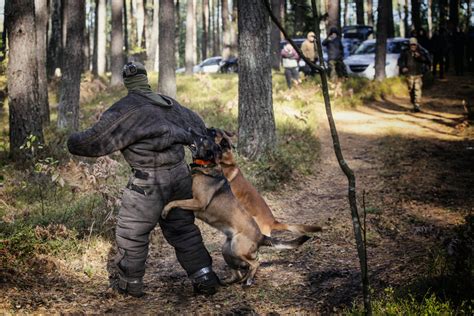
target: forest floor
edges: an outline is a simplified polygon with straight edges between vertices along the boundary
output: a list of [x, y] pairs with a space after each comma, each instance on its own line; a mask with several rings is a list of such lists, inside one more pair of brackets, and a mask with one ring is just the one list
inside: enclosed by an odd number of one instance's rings
[[[275, 216], [283, 222], [314, 223], [324, 226], [324, 230], [295, 251], [278, 251], [266, 248], [261, 250], [260, 258], [261, 264], [253, 287], [245, 289], [238, 285], [222, 288], [212, 297], [193, 296], [191, 284], [176, 261], [172, 248], [167, 245], [158, 228], [153, 234], [145, 279], [147, 296], [139, 299], [118, 295], [108, 290], [108, 273], [104, 263], [113, 259], [113, 248], [109, 245], [92, 249], [84, 260], [101, 267], [93, 277], [73, 275], [64, 270], [60, 263], [46, 262], [38, 269], [36, 279], [20, 279], [13, 283], [1, 286], [0, 307], [12, 312], [39, 312], [135, 314], [185, 314], [189, 313], [248, 314], [294, 314], [341, 313], [361, 301], [360, 272], [347, 196], [347, 181], [335, 158], [323, 104], [318, 104], [320, 156], [312, 175], [295, 177], [276, 190], [264, 194]], [[391, 97], [354, 108], [339, 108], [334, 114], [344, 155], [349, 165], [355, 171], [360, 211], [364, 191], [367, 216], [368, 262], [373, 296], [380, 299], [391, 287], [400, 295], [435, 289], [440, 279], [448, 263], [439, 262], [446, 245], [456, 236], [455, 231], [465, 224], [465, 217], [474, 211], [474, 129], [465, 124], [462, 100], [474, 102], [474, 77], [450, 77], [445, 81], [438, 81], [424, 93], [421, 113], [412, 113], [407, 97]], [[220, 253], [223, 235], [199, 222], [206, 244], [213, 257], [215, 270], [221, 277], [229, 273]], [[445, 290], [445, 299], [452, 299]]]

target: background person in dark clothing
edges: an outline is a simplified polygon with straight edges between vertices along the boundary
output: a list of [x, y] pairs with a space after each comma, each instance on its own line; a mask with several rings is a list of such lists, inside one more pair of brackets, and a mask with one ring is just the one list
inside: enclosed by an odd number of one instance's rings
[[343, 61], [343, 51], [344, 51], [341, 39], [338, 31], [336, 27], [331, 28], [328, 37], [321, 44], [327, 47], [327, 49], [330, 71], [330, 76], [331, 80], [335, 81], [339, 78], [347, 77], [346, 67]]
[[419, 102], [422, 94], [422, 79], [425, 67], [430, 64], [430, 59], [425, 50], [418, 46], [417, 38], [410, 38], [410, 49], [402, 51], [398, 60], [398, 64], [402, 74], [406, 76], [412, 104], [415, 112], [420, 112], [420, 106]]
[[188, 166], [184, 160], [184, 145], [192, 143], [192, 136], [188, 131], [189, 127], [202, 134], [206, 133], [205, 125], [199, 116], [169, 97], [154, 93], [148, 83], [147, 73], [142, 64], [136, 62], [125, 65], [123, 71], [124, 83], [129, 93], [103, 113], [99, 121], [90, 128], [82, 132], [72, 134], [68, 140], [68, 149], [72, 154], [91, 157], [104, 156], [119, 150], [132, 168], [132, 173], [123, 195], [116, 228], [116, 240], [118, 252], [115, 262], [119, 271], [119, 277], [113, 285], [119, 292], [138, 297], [143, 295], [143, 279], [148, 251], [149, 235], [156, 225], [160, 224], [164, 237], [175, 248], [177, 259], [192, 281], [196, 293], [214, 294], [217, 288], [218, 280], [211, 268], [212, 260], [203, 243], [199, 228], [195, 225], [193, 212], [176, 208], [166, 220], [161, 219], [161, 210], [170, 201], [192, 198], [192, 181]]

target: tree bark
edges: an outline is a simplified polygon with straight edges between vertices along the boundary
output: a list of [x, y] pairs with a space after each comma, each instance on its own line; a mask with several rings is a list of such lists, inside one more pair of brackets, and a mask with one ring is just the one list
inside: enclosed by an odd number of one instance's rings
[[193, 65], [196, 65], [198, 61], [198, 52], [199, 54], [198, 45], [197, 32], [198, 20], [199, 14], [197, 14], [197, 0], [193, 0], [193, 30], [192, 37], [193, 35], [192, 41], [193, 61]]
[[364, 0], [355, 0], [356, 4], [356, 20], [358, 25], [364, 25]]
[[209, 0], [202, 0], [202, 45], [201, 43], [202, 58], [203, 60], [207, 58], [207, 54], [208, 50], [207, 51], [208, 45], [208, 29], [209, 9]]
[[348, 25], [350, 24], [349, 17], [349, 0], [344, 0], [344, 26]]
[[449, 20], [452, 24], [455, 29], [459, 24], [459, 13], [460, 1], [458, 0], [449, 0]]
[[160, 59], [159, 70], [158, 91], [173, 98], [176, 98], [176, 87], [175, 64], [175, 45], [171, 45], [175, 40], [175, 23], [174, 0], [160, 0], [159, 17], [159, 57]]
[[58, 107], [58, 127], [64, 129], [77, 130], [79, 125], [79, 112], [80, 84], [82, 65], [83, 61], [82, 50], [85, 22], [85, 0], [66, 0], [65, 11], [68, 17], [66, 46], [64, 52], [64, 56], [67, 61], [64, 66], [63, 77], [61, 83], [61, 92], [60, 101]]
[[151, 33], [150, 44], [148, 52], [148, 57], [149, 64], [148, 68], [158, 72], [158, 47], [159, 25], [158, 27], [159, 19], [159, 0], [154, 0], [153, 5], [153, 19]]
[[411, 0], [411, 4], [412, 24], [417, 33], [421, 28], [422, 23], [421, 22], [421, 11], [420, 13], [421, 0]]
[[123, 10], [123, 2], [115, 0], [111, 2], [112, 8], [112, 17], [111, 40], [111, 80], [110, 84], [112, 87], [121, 85], [122, 81], [122, 68], [124, 60], [123, 49], [123, 44], [124, 39], [123, 34], [123, 26], [122, 24], [123, 18], [122, 14]]
[[[299, 36], [303, 36], [305, 23], [305, 9], [306, 1], [304, 0], [294, 0], [294, 6], [295, 20], [294, 31], [295, 35]], [[339, 1], [341, 0], [336, 0]]]
[[178, 63], [179, 67], [182, 65], [180, 55], [181, 55], [180, 48], [181, 36], [180, 32], [182, 25], [181, 25], [180, 4], [180, 0], [176, 0], [175, 10], [176, 14], [176, 18], [175, 37], [175, 59]]
[[229, 4], [228, 0], [222, 0], [221, 4], [222, 26], [223, 43], [223, 47], [230, 46], [231, 44], [231, 34], [230, 25], [229, 8]]
[[340, 0], [332, 0], [328, 2], [328, 12], [327, 29], [328, 34], [330, 30], [330, 29], [334, 27], [336, 27], [339, 32], [340, 30]]
[[408, 38], [409, 37], [410, 29], [409, 22], [409, 18], [408, 1], [410, 0], [403, 0], [405, 1], [404, 8], [404, 18], [403, 22], [405, 30], [405, 32], [404, 36]]
[[[123, 25], [124, 39], [124, 43], [125, 55], [128, 56], [129, 52], [129, 34], [128, 21], [128, 17], [127, 0], [123, 0]], [[158, 1], [160, 0], [156, 0]]]
[[[280, 55], [280, 40], [281, 38], [280, 31], [276, 25], [272, 24], [271, 29], [271, 60], [273, 69], [279, 71], [280, 69], [281, 58]], [[280, 13], [282, 0], [272, 0], [271, 3], [273, 15], [275, 15], [281, 22], [281, 15]]]
[[404, 0], [398, 0], [397, 3], [397, 7], [400, 24], [399, 25], [399, 36], [401, 37], [405, 37], [406, 32], [405, 19], [403, 12], [403, 6], [402, 1]]
[[36, 38], [38, 73], [38, 102], [41, 114], [43, 124], [49, 124], [50, 120], [50, 116], [48, 96], [48, 84], [46, 64], [47, 62], [47, 40], [48, 28], [49, 6], [47, 0], [35, 0], [35, 9], [36, 31]]
[[428, 31], [428, 38], [432, 39], [433, 29], [432, 12], [432, 0], [428, 0], [427, 3], [427, 13]]
[[98, 0], [98, 14], [97, 18], [98, 22], [97, 37], [98, 38], [97, 43], [97, 75], [101, 76], [105, 75], [106, 69], [106, 44], [107, 46], [106, 37], [106, 33], [107, 13], [106, 6], [107, 0]]
[[99, 4], [99, 0], [95, 0], [94, 17], [95, 15], [94, 22], [94, 33], [93, 46], [92, 67], [92, 72], [95, 78], [96, 77], [98, 76], [98, 27], [99, 25], [98, 20]]
[[375, 80], [382, 81], [386, 76], [385, 68], [386, 60], [386, 47], [388, 31], [389, 8], [391, 4], [391, 0], [379, 0], [378, 7], [377, 29], [376, 36], [376, 43], [375, 66]]
[[446, 18], [447, 14], [448, 0], [438, 0], [439, 8], [439, 25], [443, 27], [446, 27]]
[[194, 15], [194, 4], [195, 0], [188, 0], [187, 3], [186, 27], [186, 31], [185, 54], [185, 72], [188, 76], [193, 74], [193, 55], [194, 53], [193, 48], [193, 44], [194, 20], [195, 22]]
[[137, 41], [137, 45], [141, 47], [143, 35], [144, 23], [144, 12], [145, 14], [144, 7], [144, 0], [135, 0], [136, 6], [136, 10], [135, 14], [136, 18], [136, 27]]
[[272, 90], [270, 52], [270, 30], [268, 14], [263, 1], [259, 0], [238, 0], [238, 10], [239, 58], [239, 112], [238, 116], [239, 128], [239, 152], [246, 157], [255, 160], [274, 149], [276, 141], [275, 123], [272, 104]]
[[38, 72], [36, 50], [35, 9], [34, 0], [17, 0], [6, 2], [5, 12], [9, 49], [9, 53], [7, 73], [7, 78], [9, 105], [9, 127], [10, 153], [14, 159], [20, 159], [27, 158], [20, 148], [25, 142], [28, 136], [33, 135], [37, 137], [40, 142], [43, 142], [42, 121], [38, 104]]
[[59, 63], [62, 43], [61, 38], [62, 31], [61, 30], [62, 25], [61, 22], [61, 0], [52, 0], [51, 5], [51, 33], [48, 45], [47, 58], [47, 76], [50, 81], [54, 76], [56, 68], [60, 67]]
[[373, 0], [367, 0], [367, 24], [371, 26], [374, 26], [374, 22], [373, 7]]
[[388, 38], [393, 38], [395, 35], [394, 17], [393, 12], [393, 2], [390, 0], [391, 1], [387, 2], [387, 11], [388, 9], [387, 18], [388, 18], [386, 22], [387, 24], [387, 34]]

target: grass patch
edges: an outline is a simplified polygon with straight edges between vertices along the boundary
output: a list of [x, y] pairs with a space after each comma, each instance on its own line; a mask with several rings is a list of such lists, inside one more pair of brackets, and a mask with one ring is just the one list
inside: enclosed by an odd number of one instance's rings
[[403, 77], [399, 77], [387, 78], [381, 82], [365, 79], [367, 78], [354, 77], [350, 77], [342, 83], [342, 89], [343, 93], [342, 97], [336, 99], [335, 104], [353, 107], [363, 105], [364, 103], [383, 100], [386, 96], [395, 96], [408, 95], [408, 89]]
[[[384, 290], [381, 297], [377, 298], [372, 301], [372, 311], [374, 315], [455, 315], [459, 314], [464, 315], [472, 315], [474, 311], [473, 301], [463, 301], [460, 305], [456, 306], [448, 300], [448, 301], [442, 300], [430, 291], [427, 292], [420, 298], [410, 294], [405, 297], [398, 297], [395, 290], [390, 287]], [[359, 315], [363, 315], [363, 308], [361, 306], [352, 308], [347, 314]]]

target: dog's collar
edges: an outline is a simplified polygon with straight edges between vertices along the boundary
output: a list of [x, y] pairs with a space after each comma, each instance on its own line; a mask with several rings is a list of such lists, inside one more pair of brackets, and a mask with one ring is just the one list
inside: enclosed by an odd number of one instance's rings
[[215, 163], [210, 161], [199, 159], [195, 159], [191, 165], [191, 167], [202, 167], [206, 168], [208, 167], [212, 167], [216, 165]]

